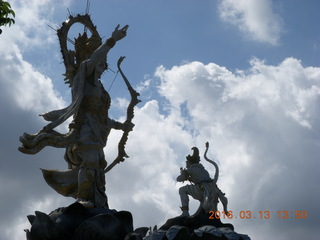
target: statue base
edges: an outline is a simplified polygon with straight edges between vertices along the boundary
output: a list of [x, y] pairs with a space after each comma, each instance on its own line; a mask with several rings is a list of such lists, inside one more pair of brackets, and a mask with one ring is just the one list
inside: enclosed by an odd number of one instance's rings
[[172, 218], [167, 220], [165, 224], [158, 229], [160, 230], [155, 230], [148, 236], [142, 239], [147, 240], [227, 240], [250, 240], [250, 237], [248, 235], [236, 233], [232, 224], [228, 223], [222, 223], [220, 219], [211, 219], [209, 214], [202, 213], [196, 216], [186, 217], [178, 217]]
[[159, 228], [159, 230], [155, 229], [146, 236], [150, 228], [144, 227], [133, 230], [133, 221], [132, 214], [127, 211], [119, 211], [102, 208], [86, 208], [78, 202], [76, 202], [67, 207], [57, 209], [53, 211], [48, 215], [37, 210], [34, 215], [29, 215], [28, 219], [31, 224], [31, 230], [25, 230], [27, 240], [120, 240], [226, 240], [251, 240], [247, 235], [236, 233], [232, 224], [228, 223], [222, 223], [220, 219], [210, 219], [208, 214], [202, 213], [196, 216], [186, 217], [177, 217], [168, 219], [164, 225]]
[[79, 203], [76, 202], [67, 207], [56, 209], [48, 215], [44, 213], [37, 211], [32, 215], [27, 216], [31, 226], [31, 230], [25, 230], [27, 239], [28, 240], [89, 240], [93, 239], [106, 240], [110, 239], [114, 240], [135, 239], [142, 239], [146, 234], [149, 229], [147, 228], [140, 228], [133, 231], [133, 221], [131, 213], [127, 211], [119, 211], [102, 208], [86, 208]]

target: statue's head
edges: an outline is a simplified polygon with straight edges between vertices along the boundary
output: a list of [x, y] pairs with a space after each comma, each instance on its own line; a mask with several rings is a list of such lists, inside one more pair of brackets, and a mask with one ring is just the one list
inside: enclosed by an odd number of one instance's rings
[[86, 32], [85, 32], [81, 35], [80, 33], [78, 37], [78, 38], [75, 39], [75, 56], [76, 64], [79, 65], [80, 65], [80, 63], [89, 58], [96, 49], [100, 46], [101, 46], [102, 42], [101, 38], [96, 34], [92, 34], [92, 35], [89, 39]]
[[98, 79], [99, 78], [100, 78], [103, 72], [107, 69], [107, 65], [105, 61], [101, 61], [96, 65], [95, 69], [95, 73]]
[[200, 162], [199, 149], [197, 147], [193, 147], [192, 150], [193, 150], [193, 154], [192, 156], [190, 155], [186, 156], [187, 161], [187, 165], [188, 163], [191, 164], [199, 163]]
[[[97, 48], [101, 46], [102, 42], [101, 38], [96, 34], [92, 34], [92, 35], [89, 39], [86, 33], [85, 31], [83, 34], [79, 34], [78, 38], [75, 39], [75, 57], [77, 68], [78, 68], [81, 63], [82, 62], [90, 58], [93, 53]], [[100, 77], [104, 71], [105, 69], [106, 71], [107, 67], [106, 59], [105, 59], [99, 63], [96, 67], [96, 74]]]
[[[78, 14], [74, 16], [70, 15], [68, 19], [62, 23], [62, 25], [57, 31], [64, 63], [66, 68], [65, 78], [65, 82], [71, 86], [73, 85], [73, 79], [79, 70], [80, 64], [84, 61], [90, 58], [93, 53], [98, 47], [102, 45], [102, 39], [99, 34], [96, 27], [93, 23], [91, 19], [89, 14]], [[84, 29], [83, 33], [78, 35], [73, 41], [68, 36], [69, 31], [75, 23], [84, 25]], [[69, 48], [67, 43], [68, 41], [74, 45], [74, 50]], [[87, 31], [89, 34], [88, 36]]]

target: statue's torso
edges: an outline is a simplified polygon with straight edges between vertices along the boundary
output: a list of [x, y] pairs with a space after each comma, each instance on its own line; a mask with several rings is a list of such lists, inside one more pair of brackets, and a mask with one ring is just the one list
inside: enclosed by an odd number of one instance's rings
[[187, 168], [187, 171], [189, 175], [191, 178], [192, 182], [196, 184], [204, 182], [208, 182], [211, 181], [210, 175], [209, 174], [202, 165], [203, 164], [192, 164], [191, 166]]
[[108, 109], [109, 109], [111, 100], [109, 95], [104, 88], [100, 81], [92, 82], [90, 78], [86, 80], [83, 91], [84, 94], [79, 108], [77, 112], [74, 116], [73, 122], [71, 125], [79, 131], [79, 134], [77, 144], [82, 146], [89, 145], [95, 148], [103, 148], [106, 144], [107, 139], [110, 129], [108, 126]]

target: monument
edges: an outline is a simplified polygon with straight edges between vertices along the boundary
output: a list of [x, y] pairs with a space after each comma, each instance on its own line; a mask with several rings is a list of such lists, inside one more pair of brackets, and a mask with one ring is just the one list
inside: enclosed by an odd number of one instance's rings
[[[186, 168], [180, 168], [180, 174], [177, 178], [178, 183], [179, 182], [189, 181], [191, 183], [179, 188], [179, 192], [181, 203], [182, 214], [176, 217], [167, 220], [165, 224], [160, 227], [159, 230], [155, 229], [151, 235], [146, 237], [145, 240], [161, 240], [168, 239], [176, 240], [180, 239], [189, 240], [217, 240], [221, 239], [236, 240], [251, 240], [246, 234], [239, 234], [234, 231], [234, 226], [229, 223], [222, 223], [220, 219], [231, 219], [232, 212], [229, 212], [227, 208], [228, 200], [223, 192], [219, 188], [217, 184], [219, 173], [219, 168], [216, 162], [208, 158], [207, 153], [209, 148], [209, 144], [207, 141], [204, 156], [205, 160], [212, 164], [216, 170], [213, 178], [211, 178], [209, 173], [200, 162], [200, 157], [199, 150], [196, 146], [192, 148], [194, 154], [186, 156]], [[200, 202], [199, 206], [196, 212], [190, 216], [189, 209], [189, 196]], [[223, 206], [223, 210], [219, 211], [218, 207], [219, 199]]]
[[197, 211], [194, 215], [195, 217], [202, 212], [216, 211], [218, 210], [217, 206], [219, 199], [223, 204], [224, 210], [226, 214], [228, 213], [227, 208], [227, 203], [228, 201], [223, 192], [219, 189], [217, 185], [217, 181], [219, 176], [219, 168], [217, 164], [213, 161], [207, 158], [207, 152], [209, 147], [209, 143], [207, 141], [206, 146], [206, 150], [204, 156], [207, 161], [214, 165], [215, 169], [215, 175], [213, 179], [211, 179], [209, 174], [200, 162], [199, 150], [196, 146], [192, 148], [193, 152], [192, 156], [188, 155], [186, 158], [186, 169], [180, 169], [181, 173], [177, 178], [177, 181], [182, 182], [188, 180], [193, 183], [180, 188], [179, 191], [182, 206], [180, 207], [183, 212], [181, 216], [189, 216], [189, 211], [188, 204], [189, 200], [188, 195], [200, 201], [200, 205]]
[[[125, 81], [131, 96], [131, 101], [127, 110], [127, 120], [122, 123], [110, 119], [108, 115], [111, 99], [100, 80], [100, 76], [108, 67], [106, 60], [108, 52], [127, 34], [128, 25], [121, 28], [117, 26], [110, 37], [103, 44], [101, 38], [89, 15], [70, 16], [57, 31], [60, 43], [61, 51], [66, 69], [65, 82], [71, 87], [72, 103], [64, 109], [54, 110], [41, 115], [46, 120], [50, 122], [37, 133], [33, 134], [24, 133], [20, 138], [22, 145], [19, 149], [24, 154], [36, 154], [47, 146], [66, 149], [64, 158], [68, 165], [68, 170], [63, 171], [49, 170], [42, 169], [44, 178], [48, 185], [60, 194], [75, 198], [76, 202], [67, 208], [56, 210], [48, 215], [38, 212], [33, 216], [28, 217], [32, 225], [31, 230], [27, 230], [27, 239], [31, 240], [40, 239], [72, 239], [73, 235], [79, 235], [77, 239], [89, 230], [101, 235], [120, 235], [119, 239], [123, 238], [132, 231], [132, 215], [128, 212], [116, 212], [109, 209], [107, 196], [105, 192], [105, 173], [111, 170], [113, 166], [122, 161], [128, 156], [125, 151], [125, 146], [129, 133], [133, 128], [133, 111], [136, 104], [140, 102], [138, 98], [139, 94], [131, 86], [120, 67], [124, 57], [120, 57], [118, 61], [118, 69]], [[123, 130], [123, 134], [118, 145], [119, 155], [108, 167], [103, 150], [106, 144], [111, 129]], [[68, 32], [74, 23], [80, 23], [92, 33], [89, 38], [86, 30], [74, 40], [74, 50], [67, 49]], [[69, 126], [69, 130], [65, 135], [58, 132], [54, 129], [71, 117], [74, 117]], [[92, 228], [92, 224], [102, 224], [108, 220], [108, 231]]]
[[[152, 229], [147, 227], [142, 227], [134, 230], [132, 214], [127, 211], [110, 210], [105, 189], [105, 174], [117, 164], [124, 161], [128, 156], [125, 150], [125, 145], [128, 139], [129, 133], [133, 128], [134, 107], [140, 102], [138, 98], [139, 94], [133, 89], [120, 66], [125, 57], [120, 57], [117, 64], [118, 70], [123, 78], [132, 98], [127, 109], [127, 119], [122, 123], [109, 118], [108, 111], [112, 100], [100, 80], [101, 75], [109, 67], [106, 60], [109, 52], [116, 44], [127, 35], [128, 25], [121, 28], [117, 26], [109, 37], [104, 43], [88, 14], [74, 16], [70, 15], [68, 20], [63, 22], [57, 33], [66, 70], [65, 81], [71, 89], [72, 102], [68, 107], [39, 115], [50, 122], [35, 134], [24, 133], [20, 138], [21, 145], [18, 150], [25, 154], [36, 154], [48, 146], [65, 149], [64, 159], [67, 163], [68, 169], [63, 171], [42, 169], [43, 176], [48, 185], [61, 195], [75, 198], [75, 202], [69, 206], [56, 209], [48, 214], [37, 211], [27, 217], [32, 227], [26, 230], [26, 240], [146, 240], [231, 239], [251, 239], [247, 236], [235, 233], [231, 224], [221, 222], [220, 218], [211, 218], [210, 212], [217, 213], [219, 199], [223, 205], [224, 213], [228, 214], [227, 206], [228, 201], [224, 193], [218, 188], [219, 166], [207, 157], [209, 143], [207, 143], [204, 158], [215, 167], [215, 173], [213, 179], [200, 162], [199, 148], [193, 147], [193, 154], [186, 157], [186, 168], [181, 168], [177, 181], [188, 181], [192, 183], [179, 188], [182, 214], [167, 221], [162, 227]], [[105, 159], [103, 150], [107, 143], [109, 134], [112, 129], [124, 131], [118, 145], [118, 155], [114, 161], [108, 165]], [[77, 37], [74, 41], [68, 38], [68, 32], [74, 23], [83, 23], [85, 31]], [[198, 210], [191, 217], [189, 211], [189, 195], [200, 202]], [[54, 129], [72, 117], [68, 132], [63, 134]], [[67, 48], [67, 40], [74, 44], [74, 50]], [[89, 38], [87, 30], [92, 34]]]

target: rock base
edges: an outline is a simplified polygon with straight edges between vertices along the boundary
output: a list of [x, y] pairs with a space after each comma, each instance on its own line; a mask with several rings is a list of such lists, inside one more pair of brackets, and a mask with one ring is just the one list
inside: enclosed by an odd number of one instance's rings
[[251, 240], [249, 236], [244, 234], [240, 234], [235, 232], [231, 229], [226, 227], [222, 227], [218, 228], [214, 226], [210, 225], [203, 226], [197, 229], [190, 231], [187, 227], [178, 225], [174, 225], [167, 230], [162, 230], [160, 229], [155, 231], [150, 235], [143, 238], [143, 240]]
[[166, 223], [157, 230], [150, 231], [149, 235], [145, 236], [149, 230], [148, 226], [133, 230], [133, 221], [132, 214], [127, 211], [119, 211], [101, 208], [86, 208], [81, 204], [76, 202], [67, 207], [56, 209], [48, 215], [37, 210], [34, 215], [29, 215], [28, 218], [31, 225], [31, 229], [26, 231], [27, 240], [121, 240], [251, 240], [247, 235], [236, 233], [232, 224], [227, 223], [223, 223], [218, 219], [209, 219], [209, 214], [201, 214], [195, 217], [178, 217], [166, 220]]
[[239, 234], [235, 232], [232, 224], [228, 223], [222, 223], [220, 219], [209, 219], [209, 214], [200, 214], [194, 217], [178, 217], [167, 220], [167, 222], [157, 230], [156, 230], [148, 236], [142, 239], [145, 240], [250, 240], [249, 236], [243, 234]]
[[48, 215], [37, 210], [34, 215], [29, 215], [28, 218], [32, 226], [30, 230], [25, 230], [26, 234], [27, 240], [93, 240], [91, 239], [100, 240], [107, 240], [142, 239], [146, 234], [149, 228], [140, 228], [133, 231], [133, 221], [131, 213], [126, 211], [119, 211], [100, 208], [86, 208], [79, 203], [76, 202], [65, 208], [60, 208], [55, 210]]

